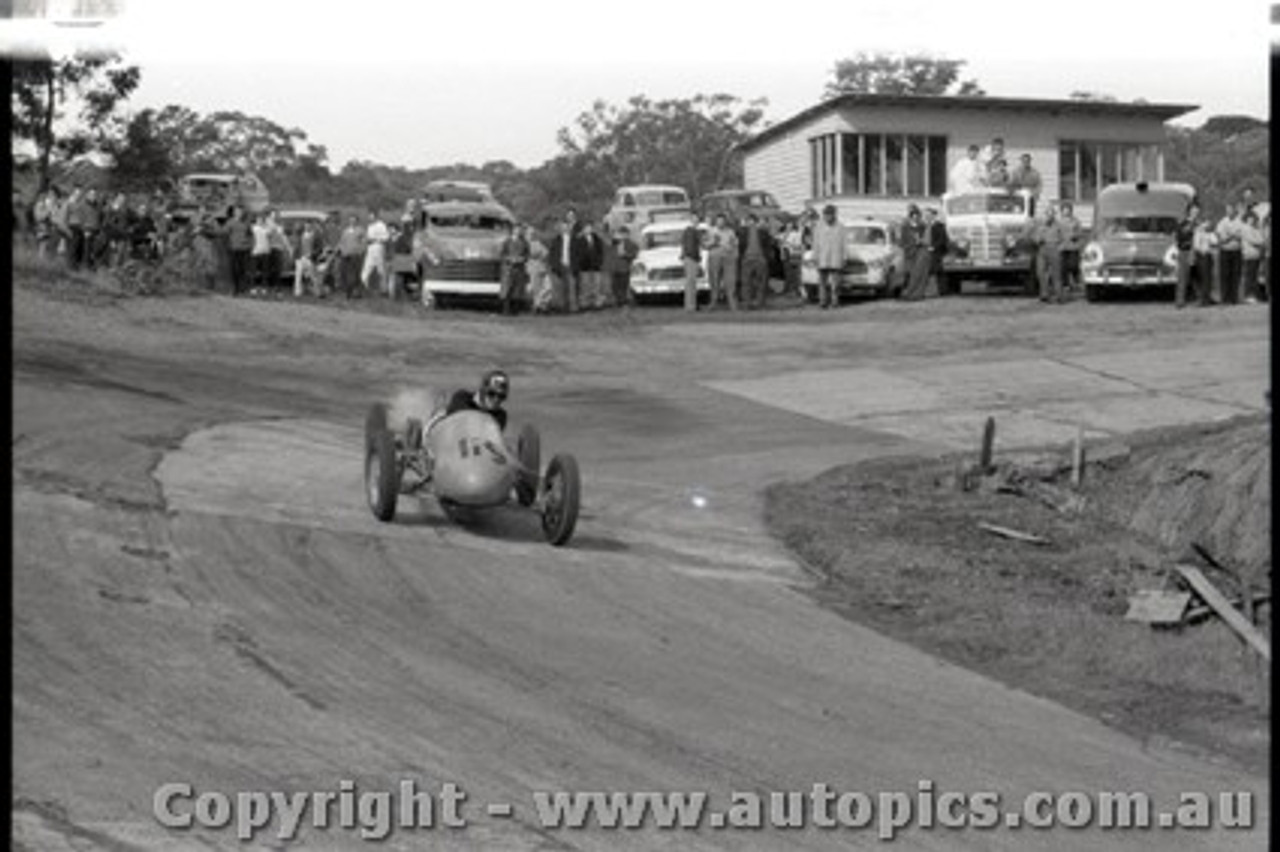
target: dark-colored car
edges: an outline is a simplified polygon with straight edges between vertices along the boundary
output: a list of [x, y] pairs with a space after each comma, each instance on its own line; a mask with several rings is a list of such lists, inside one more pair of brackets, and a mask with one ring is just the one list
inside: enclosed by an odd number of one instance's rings
[[770, 193], [758, 190], [726, 190], [708, 194], [699, 199], [696, 209], [706, 223], [712, 223], [716, 215], [724, 214], [730, 224], [736, 227], [742, 225], [749, 213], [754, 213], [766, 224], [775, 229], [785, 224], [787, 220], [787, 216]]

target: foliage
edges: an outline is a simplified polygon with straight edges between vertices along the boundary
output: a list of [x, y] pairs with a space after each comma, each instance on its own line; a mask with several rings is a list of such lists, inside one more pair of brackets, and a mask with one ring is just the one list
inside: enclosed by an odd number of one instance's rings
[[576, 179], [572, 199], [581, 202], [610, 196], [617, 186], [642, 183], [672, 183], [682, 186], [694, 196], [741, 183], [741, 165], [734, 153], [737, 145], [748, 138], [763, 119], [763, 98], [745, 103], [729, 94], [697, 95], [691, 98], [655, 100], [640, 95], [632, 97], [623, 107], [596, 101], [590, 110], [579, 115], [573, 128], [562, 128], [557, 138], [563, 152], [548, 176], [554, 178], [568, 170]]
[[1265, 123], [1255, 121], [1255, 128], [1237, 133], [1223, 133], [1222, 128], [1234, 130], [1242, 125], [1238, 122], [1217, 120], [1230, 117], [1213, 117], [1198, 129], [1171, 127], [1167, 129], [1167, 143], [1165, 151], [1165, 175], [1168, 180], [1187, 182], [1196, 187], [1206, 213], [1211, 216], [1219, 216], [1228, 200], [1238, 200], [1245, 187], [1253, 189], [1258, 200], [1269, 199], [1269, 128]]
[[980, 96], [986, 93], [974, 79], [960, 80], [961, 70], [967, 61], [934, 56], [926, 53], [910, 54], [875, 53], [860, 52], [849, 58], [838, 60], [833, 68], [833, 79], [828, 82], [824, 94], [827, 98], [850, 93], [909, 95], [939, 95]]
[[[15, 140], [33, 142], [37, 151], [38, 188], [42, 192], [50, 182], [50, 167], [56, 153], [65, 161], [97, 148], [110, 118], [119, 104], [130, 96], [141, 80], [138, 67], [124, 65], [117, 54], [107, 52], [90, 55], [79, 54], [64, 60], [55, 60], [49, 56], [21, 58], [12, 62], [11, 131]], [[77, 126], [68, 132], [62, 132], [56, 127], [68, 99], [74, 97], [79, 106]]]

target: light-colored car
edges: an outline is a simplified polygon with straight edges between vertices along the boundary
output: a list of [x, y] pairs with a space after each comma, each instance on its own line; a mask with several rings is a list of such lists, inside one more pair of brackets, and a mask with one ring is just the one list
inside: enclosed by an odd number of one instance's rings
[[1086, 299], [1095, 302], [1104, 291], [1148, 289], [1154, 287], [1172, 288], [1176, 285], [1178, 256], [1174, 233], [1196, 195], [1195, 188], [1185, 183], [1140, 183], [1113, 184], [1100, 191], [1095, 207], [1092, 238], [1080, 255], [1080, 268]]
[[[903, 288], [906, 271], [903, 252], [898, 237], [898, 227], [889, 221], [874, 219], [842, 220], [846, 230], [846, 262], [837, 289], [837, 295], [869, 295], [896, 296]], [[801, 267], [801, 282], [806, 296], [812, 301], [817, 296], [818, 272], [811, 250], [805, 250]]]
[[644, 226], [674, 215], [687, 217], [692, 214], [692, 206], [687, 192], [678, 186], [655, 184], [620, 187], [615, 194], [614, 203], [604, 218], [613, 233], [625, 225], [633, 235]]
[[[667, 221], [661, 221], [642, 227], [638, 241], [639, 252], [632, 266], [630, 281], [631, 290], [638, 296], [650, 296], [670, 294], [683, 294], [685, 285], [685, 272], [681, 254], [682, 235], [689, 221], [674, 219]], [[697, 284], [699, 292], [708, 292], [710, 288], [707, 272], [706, 253], [704, 249], [701, 259]], [[700, 229], [705, 236], [707, 229], [705, 225], [699, 225]]]

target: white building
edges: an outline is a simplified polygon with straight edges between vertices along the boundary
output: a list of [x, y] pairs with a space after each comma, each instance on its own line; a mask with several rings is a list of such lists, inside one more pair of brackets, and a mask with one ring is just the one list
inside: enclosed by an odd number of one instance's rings
[[772, 192], [784, 208], [797, 211], [806, 203], [836, 203], [841, 209], [879, 216], [901, 217], [908, 203], [937, 205], [952, 167], [972, 143], [986, 147], [996, 137], [1002, 138], [1011, 169], [1026, 152], [1043, 179], [1043, 199], [1073, 201], [1083, 221], [1092, 219], [1092, 203], [1101, 188], [1115, 182], [1164, 179], [1165, 122], [1198, 109], [1189, 105], [979, 97], [846, 94], [824, 101], [762, 131], [739, 147], [744, 157], [745, 187]]

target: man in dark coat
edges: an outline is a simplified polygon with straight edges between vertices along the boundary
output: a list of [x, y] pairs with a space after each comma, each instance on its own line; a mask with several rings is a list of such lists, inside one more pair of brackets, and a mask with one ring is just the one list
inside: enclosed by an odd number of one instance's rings
[[548, 267], [553, 277], [555, 292], [554, 301], [569, 313], [576, 313], [579, 309], [579, 295], [578, 291], [582, 257], [582, 245], [578, 238], [577, 215], [575, 210], [569, 209], [561, 223], [560, 231], [551, 241], [548, 247]]

